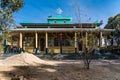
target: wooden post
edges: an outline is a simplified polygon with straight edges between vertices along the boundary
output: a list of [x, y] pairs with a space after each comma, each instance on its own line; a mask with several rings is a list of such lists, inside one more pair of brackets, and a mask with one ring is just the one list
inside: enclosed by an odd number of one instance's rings
[[11, 37], [11, 48], [13, 48], [13, 37]]
[[77, 53], [77, 32], [75, 32], [75, 53]]
[[22, 47], [22, 33], [20, 31], [20, 43], [19, 44], [20, 48], [20, 52], [21, 54], [23, 50]]
[[46, 32], [46, 55], [48, 52], [48, 32]]
[[37, 54], [38, 50], [38, 34], [39, 33], [35, 32], [35, 54]]
[[107, 48], [107, 35], [105, 35], [105, 48]]
[[100, 30], [100, 38], [99, 43], [99, 47], [102, 47], [102, 32]]
[[85, 47], [89, 46], [88, 45], [88, 32], [85, 32]]
[[60, 34], [60, 54], [62, 54], [62, 38], [63, 34], [61, 32]]

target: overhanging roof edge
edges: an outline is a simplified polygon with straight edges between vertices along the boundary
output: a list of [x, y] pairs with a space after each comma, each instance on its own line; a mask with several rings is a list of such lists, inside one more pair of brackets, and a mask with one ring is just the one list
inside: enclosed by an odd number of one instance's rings
[[60, 31], [110, 31], [111, 32], [115, 30], [113, 29], [93, 29], [83, 28], [85, 29], [77, 28], [22, 28], [20, 29], [12, 29], [9, 31], [36, 31], [40, 32], [45, 31], [51, 31], [55, 32]]

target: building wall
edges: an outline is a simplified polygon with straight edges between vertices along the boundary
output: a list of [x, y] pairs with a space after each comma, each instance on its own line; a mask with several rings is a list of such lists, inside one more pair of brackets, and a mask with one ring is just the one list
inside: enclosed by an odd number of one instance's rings
[[[60, 53], [60, 47], [59, 34], [61, 33], [48, 33], [48, 52], [51, 53]], [[74, 33], [69, 33], [69, 35], [68, 35], [65, 33], [63, 33], [63, 37], [64, 41], [63, 39], [62, 52], [65, 53], [74, 53], [75, 51], [74, 43], [74, 39], [72, 36], [72, 38], [69, 36], [73, 35], [74, 37]], [[23, 33], [23, 50], [24, 48], [25, 52], [28, 52], [33, 53], [35, 50], [35, 35], [31, 35], [30, 33]], [[45, 41], [45, 33], [44, 32], [42, 33], [38, 33], [38, 48], [39, 52], [44, 52], [45, 53], [45, 48], [46, 50], [45, 43], [46, 45]], [[58, 40], [57, 44], [59, 45], [55, 45], [55, 40], [53, 39], [57, 38]], [[43, 45], [44, 45], [44, 49], [42, 50], [41, 50]], [[45, 42], [41, 42], [41, 39], [44, 39], [43, 41]]]
[[71, 24], [71, 23], [70, 19], [51, 19], [47, 21], [49, 22], [47, 23], [52, 24]]
[[51, 24], [71, 24], [71, 17], [64, 17], [60, 15], [55, 16], [57, 17], [48, 16], [48, 23]]

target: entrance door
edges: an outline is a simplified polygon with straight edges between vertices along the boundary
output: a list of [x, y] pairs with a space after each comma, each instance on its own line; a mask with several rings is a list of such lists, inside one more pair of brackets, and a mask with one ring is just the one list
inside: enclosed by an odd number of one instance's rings
[[82, 43], [80, 42], [79, 41], [78, 46], [79, 51], [82, 51]]
[[40, 40], [40, 51], [44, 51], [45, 44], [45, 40], [46, 39], [42, 38]]

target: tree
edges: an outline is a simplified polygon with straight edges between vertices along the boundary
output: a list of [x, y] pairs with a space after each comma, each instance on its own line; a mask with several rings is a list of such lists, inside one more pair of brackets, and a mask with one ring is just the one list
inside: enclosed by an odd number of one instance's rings
[[113, 32], [110, 33], [112, 34], [108, 35], [112, 38], [111, 40], [111, 44], [114, 44], [114, 40], [117, 44], [118, 47], [120, 44], [120, 14], [115, 15], [117, 16], [111, 17], [108, 19], [108, 23], [106, 24], [105, 28], [110, 29], [115, 29], [115, 31]]
[[[3, 38], [6, 42], [6, 36], [8, 36], [4, 33], [9, 33], [7, 32], [9, 28], [15, 26], [13, 18], [13, 13], [18, 11], [22, 8], [24, 4], [23, 0], [0, 0], [0, 31], [2, 31], [4, 36], [3, 37], [5, 38]], [[6, 53], [6, 49], [5, 51], [6, 47], [4, 47], [5, 49], [4, 48], [4, 53]]]
[[[88, 34], [89, 40], [87, 40], [88, 46], [86, 46], [86, 38], [84, 33], [86, 32], [81, 31], [79, 32], [78, 33], [78, 38], [77, 42], [81, 42], [82, 44], [82, 52], [80, 53], [82, 57], [84, 63], [84, 67], [85, 69], [89, 69], [90, 67], [90, 62], [91, 62], [94, 51], [94, 49], [95, 49], [97, 45], [96, 46], [97, 42], [96, 44], [97, 36], [94, 35], [92, 31], [87, 32]], [[81, 17], [80, 12], [81, 14], [80, 10], [80, 6], [78, 2], [78, 0], [75, 0], [75, 5], [76, 13], [76, 17], [77, 17], [80, 28], [82, 28]], [[100, 26], [102, 23], [102, 19], [99, 24], [98, 19], [94, 24], [93, 22], [93, 26]]]
[[120, 25], [117, 25], [117, 26], [114, 32], [113, 33], [113, 38], [117, 44], [118, 47], [120, 44]]
[[[115, 29], [116, 28], [118, 24], [120, 25], [120, 14], [115, 15], [117, 16], [111, 17], [108, 19], [108, 22], [105, 27], [107, 29]], [[119, 25], [119, 28], [120, 28], [120, 26]]]
[[0, 18], [1, 28], [3, 31], [7, 29], [9, 29], [10, 26], [13, 26], [14, 21], [13, 18], [13, 13], [16, 12], [22, 8], [24, 3], [23, 0], [0, 0], [0, 9], [1, 7], [0, 14], [1, 14]]
[[[82, 42], [82, 52], [80, 53], [83, 61], [84, 63], [84, 67], [85, 69], [89, 69], [90, 68], [90, 64], [93, 56], [94, 55], [94, 51], [97, 46], [96, 43], [97, 45], [97, 40], [98, 38], [95, 34], [94, 32], [90, 31], [88, 32], [87, 33], [87, 38], [88, 36], [87, 44], [88, 44], [86, 47], [86, 37], [84, 33], [85, 32], [82, 32], [79, 33], [78, 31], [78, 38], [77, 42]], [[80, 34], [80, 33], [82, 33], [82, 35]]]

